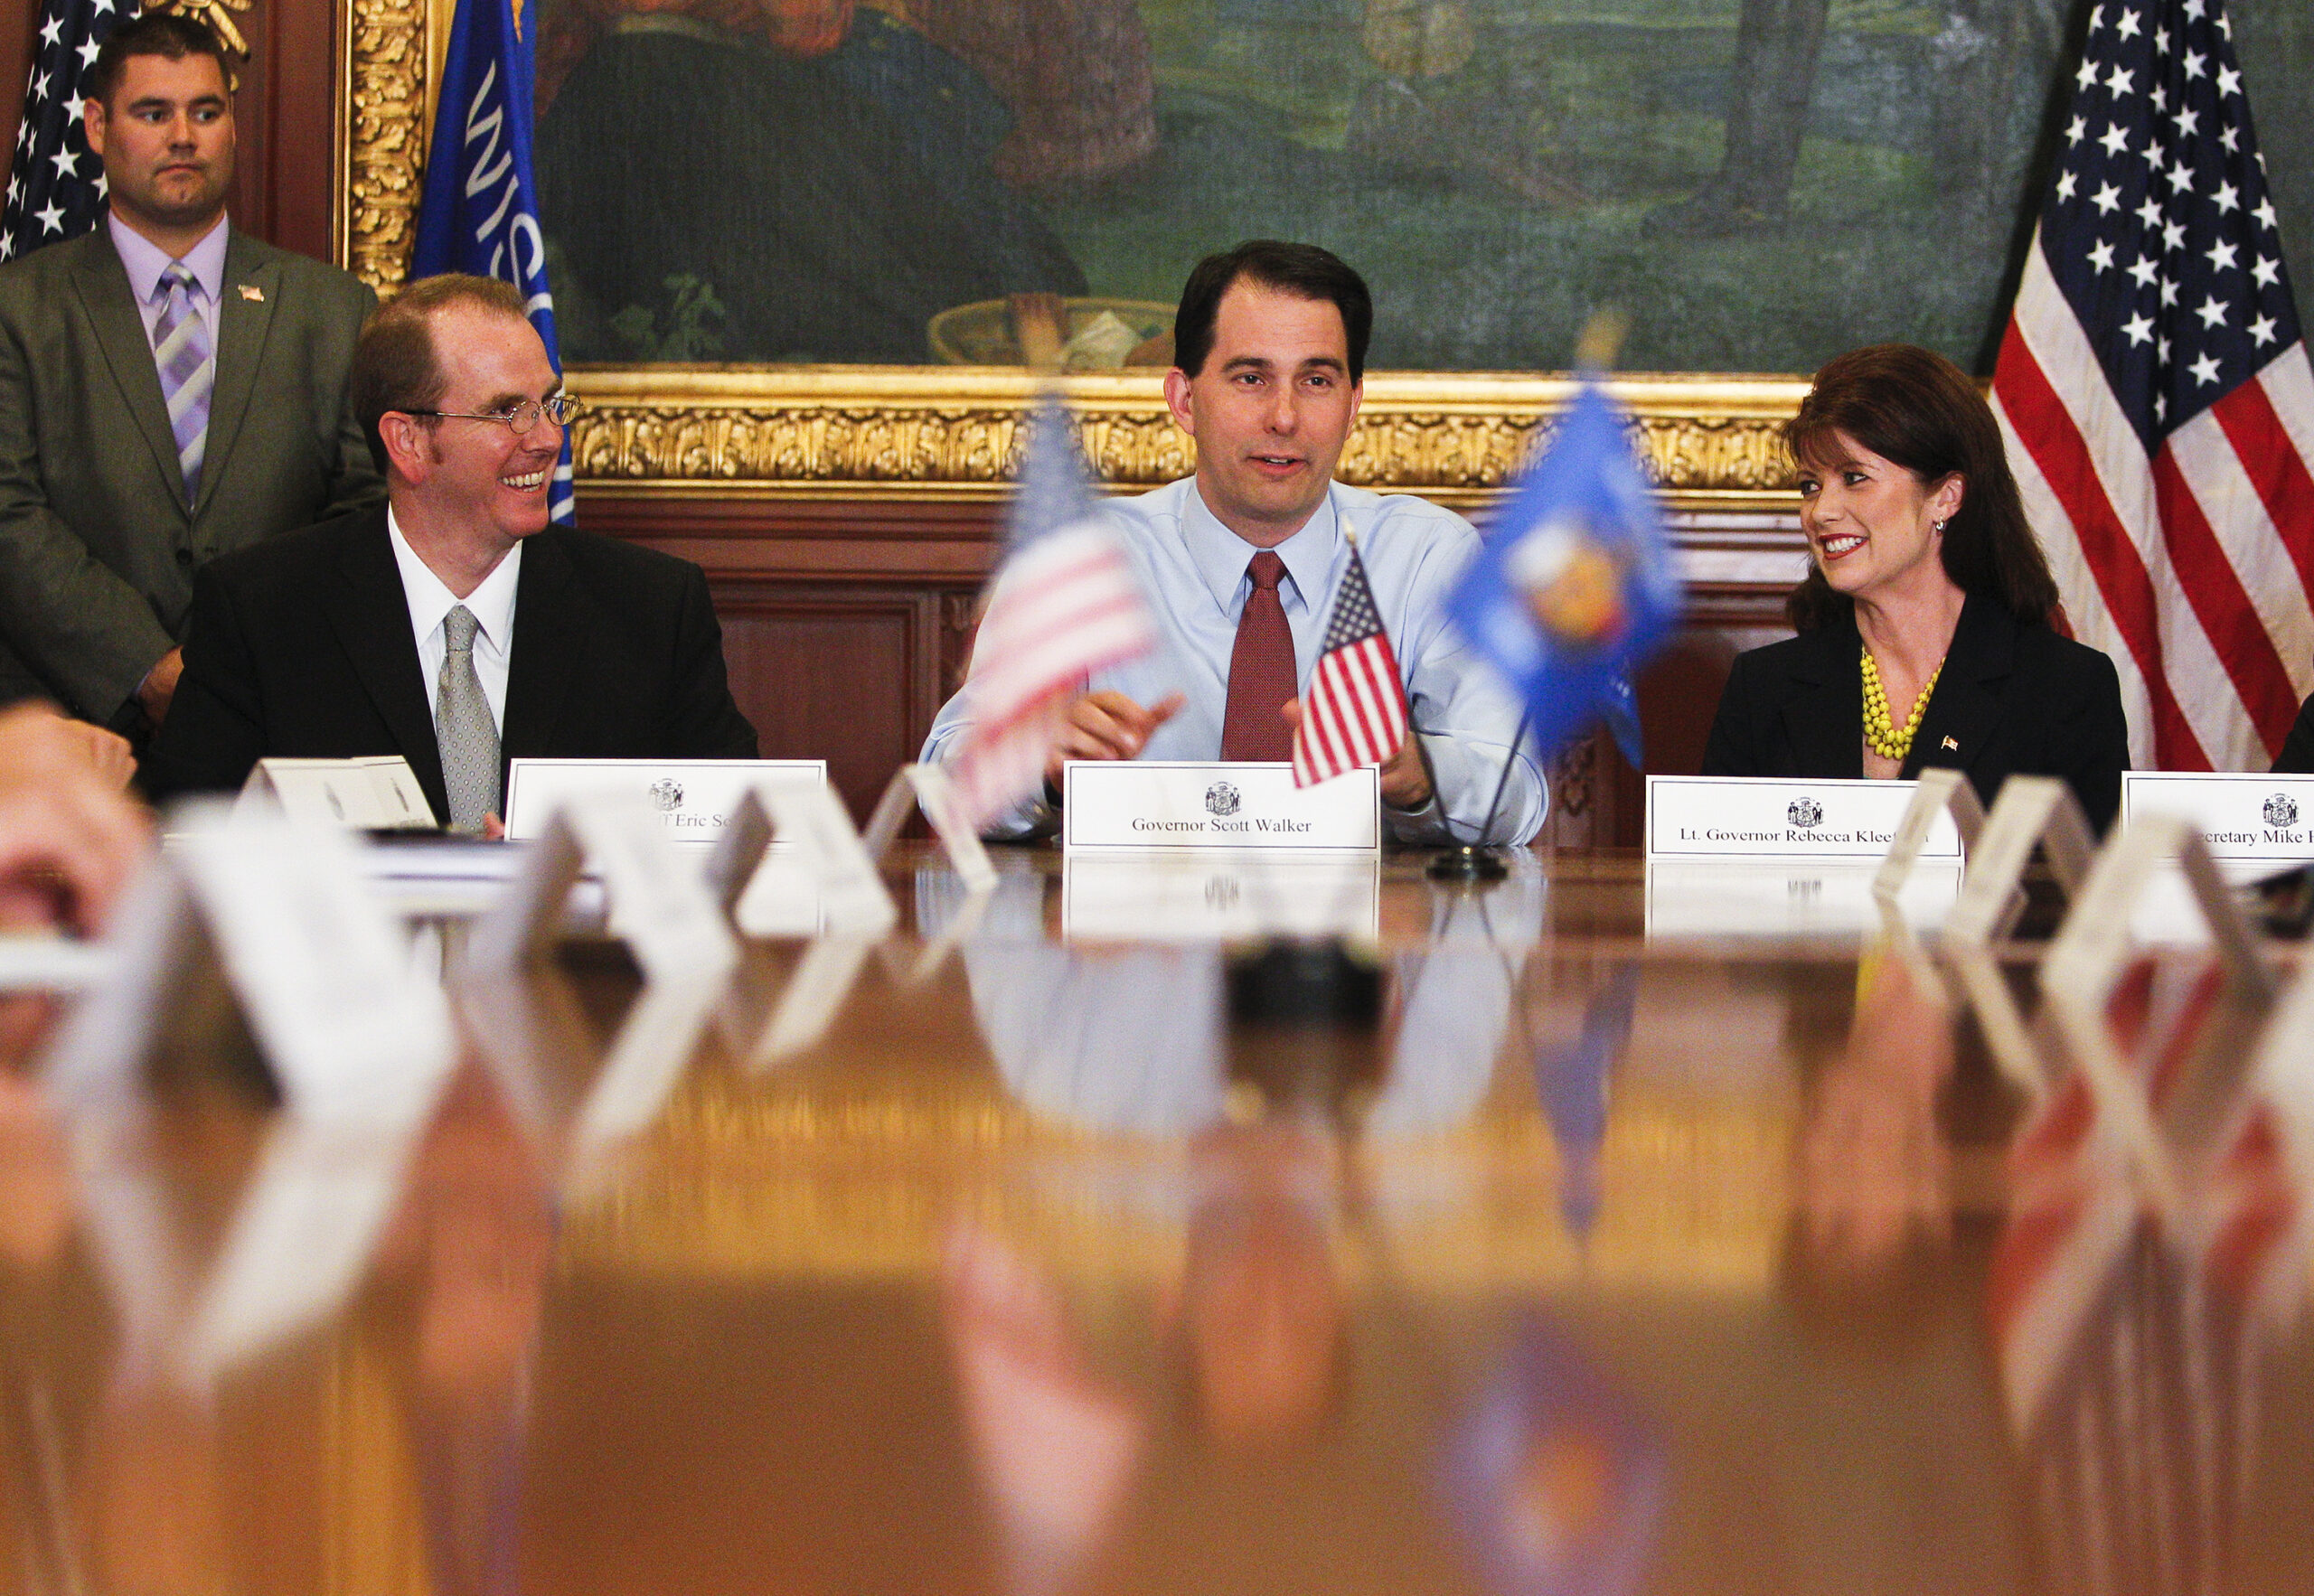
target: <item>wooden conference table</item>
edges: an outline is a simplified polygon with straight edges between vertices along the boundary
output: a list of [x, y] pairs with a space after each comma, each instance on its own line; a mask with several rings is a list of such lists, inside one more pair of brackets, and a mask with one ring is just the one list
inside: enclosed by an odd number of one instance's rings
[[[409, 1143], [288, 1148], [247, 1046], [163, 1059], [149, 1123], [61, 1122], [24, 1075], [0, 1083], [0, 1576], [13, 1591], [159, 1593], [1190, 1591], [1802, 1592], [2314, 1591], [2314, 1353], [2304, 1330], [2306, 1196], [2260, 1107], [2157, 1216], [2070, 1076], [2035, 1097], [2002, 1077], [1915, 964], [1842, 935], [1648, 938], [1636, 862], [1531, 857], [1489, 890], [1435, 887], [1397, 858], [1345, 912], [1370, 917], [1371, 956], [1235, 956], [1181, 923], [1318, 892], [1214, 867], [1191, 880], [1065, 879], [1056, 855], [1019, 851], [966, 926], [955, 879], [921, 854], [893, 871], [905, 929], [857, 962], [823, 1034], [767, 1050], [759, 1033], [805, 949], [757, 944], [721, 1017], [635, 1139], [583, 1150], [571, 1129], [601, 1053], [573, 1047], [526, 1122], [486, 1056], [471, 1056]], [[636, 983], [616, 949], [580, 944], [561, 961], [595, 1026], [615, 1027]], [[2147, 970], [2130, 1034], [2196, 1010], [2190, 959]]]

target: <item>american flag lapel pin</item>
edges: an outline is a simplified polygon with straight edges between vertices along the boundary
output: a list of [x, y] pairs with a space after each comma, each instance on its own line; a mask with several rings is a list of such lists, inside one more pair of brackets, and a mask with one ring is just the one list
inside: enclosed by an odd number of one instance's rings
[[1948, 735], [1942, 739], [1942, 750], [1957, 752], [1960, 746], [1953, 737]]
[[261, 287], [256, 285], [244, 284], [236, 286], [240, 296], [245, 301], [260, 304], [265, 302], [265, 296]]

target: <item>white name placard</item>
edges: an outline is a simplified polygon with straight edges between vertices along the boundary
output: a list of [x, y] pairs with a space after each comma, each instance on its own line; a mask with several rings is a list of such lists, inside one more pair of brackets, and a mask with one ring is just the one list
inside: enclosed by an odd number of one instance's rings
[[629, 760], [518, 758], [510, 762], [504, 819], [509, 839], [530, 841], [543, 835], [557, 808], [574, 797], [607, 792], [625, 792], [648, 801], [676, 840], [710, 844], [718, 840], [744, 793], [760, 782], [797, 781], [825, 785], [825, 760]]
[[[1878, 860], [1895, 840], [1915, 792], [1913, 782], [1650, 775], [1646, 781], [1647, 859], [1773, 859]], [[1939, 813], [1916, 857], [1922, 861], [1960, 861], [1961, 839], [1949, 813]]]
[[2314, 859], [2314, 775], [2129, 772], [2122, 776], [2121, 823], [2149, 814], [2177, 815], [2201, 830], [2212, 858], [2221, 860], [2269, 860], [2281, 863]]
[[274, 757], [259, 760], [243, 786], [240, 802], [244, 806], [271, 800], [293, 821], [363, 830], [436, 830], [438, 824], [416, 775], [405, 758], [398, 755], [339, 759]]
[[1291, 763], [1220, 763], [1152, 761], [1073, 761], [1064, 766], [1063, 848], [1072, 850], [1296, 850], [1378, 852], [1381, 840], [1378, 770], [1367, 766], [1311, 787], [1296, 788]]

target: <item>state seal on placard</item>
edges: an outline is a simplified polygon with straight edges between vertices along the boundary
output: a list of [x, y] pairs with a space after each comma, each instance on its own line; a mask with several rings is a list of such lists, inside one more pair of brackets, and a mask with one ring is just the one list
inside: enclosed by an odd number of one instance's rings
[[681, 783], [670, 777], [655, 781], [647, 791], [656, 809], [662, 812], [672, 812], [681, 808], [683, 801], [684, 792]]
[[2297, 822], [2300, 813], [2299, 804], [2291, 795], [2286, 793], [2274, 793], [2265, 800], [2262, 810], [2263, 818], [2267, 825], [2276, 828], [2289, 828]]
[[1811, 797], [1804, 795], [1792, 801], [1787, 807], [1787, 820], [1793, 828], [1809, 829], [1819, 825], [1823, 818], [1823, 811], [1820, 803]]
[[1227, 781], [1217, 781], [1208, 787], [1204, 798], [1204, 804], [1209, 812], [1218, 817], [1225, 817], [1235, 814], [1238, 811], [1241, 800], [1238, 789]]

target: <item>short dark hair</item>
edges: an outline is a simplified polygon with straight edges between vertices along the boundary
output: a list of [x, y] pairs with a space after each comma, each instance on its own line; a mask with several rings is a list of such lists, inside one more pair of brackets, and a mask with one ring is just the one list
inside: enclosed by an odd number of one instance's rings
[[[2044, 624], [2059, 606], [2056, 586], [2024, 511], [1997, 423], [1977, 384], [1943, 355], [1909, 344], [1886, 343], [1852, 351], [1824, 365], [1782, 436], [1797, 463], [1828, 465], [1836, 457], [1835, 431], [1907, 470], [1929, 487], [1956, 474], [1963, 480], [1963, 500], [1942, 533], [1942, 561], [1948, 577], [1967, 594], [1993, 598], [2023, 624]], [[1833, 589], [1812, 561], [1808, 576], [1787, 599], [1787, 617], [1803, 633], [1835, 623], [1852, 609], [1852, 600]]]
[[384, 413], [428, 410], [437, 406], [448, 383], [436, 355], [431, 323], [438, 312], [460, 305], [527, 323], [524, 301], [517, 288], [500, 279], [448, 272], [413, 282], [376, 311], [363, 326], [353, 354], [349, 381], [353, 406], [381, 474], [388, 471], [389, 458], [380, 425]]
[[1347, 337], [1350, 378], [1360, 382], [1372, 324], [1372, 303], [1368, 286], [1359, 273], [1330, 251], [1313, 245], [1269, 239], [1253, 239], [1200, 260], [1187, 279], [1178, 305], [1174, 329], [1175, 365], [1190, 376], [1199, 375], [1212, 348], [1218, 306], [1228, 289], [1241, 278], [1305, 299], [1331, 302], [1340, 314]]
[[219, 37], [197, 19], [172, 12], [146, 11], [119, 23], [101, 44], [83, 81], [83, 97], [108, 107], [129, 57], [155, 56], [177, 61], [193, 54], [213, 58], [230, 94], [234, 80], [231, 63]]

